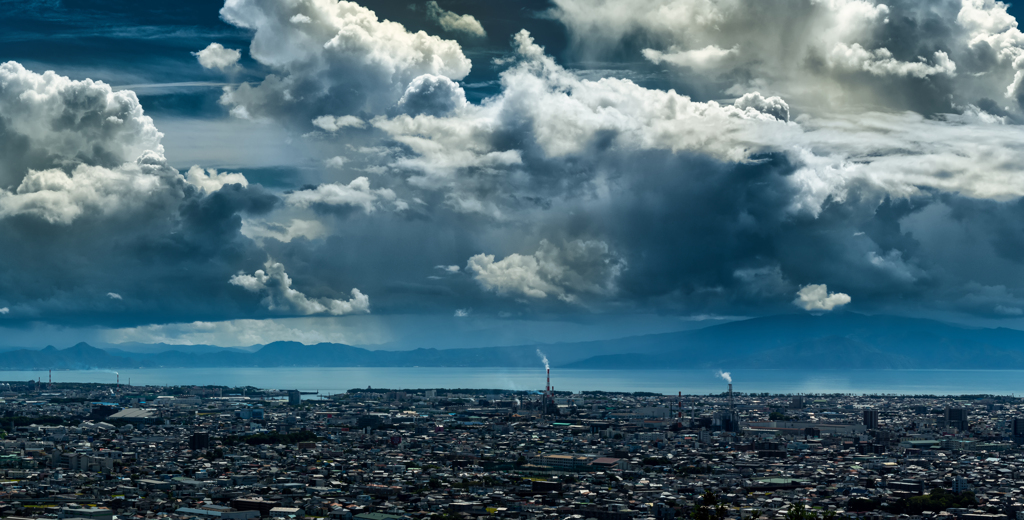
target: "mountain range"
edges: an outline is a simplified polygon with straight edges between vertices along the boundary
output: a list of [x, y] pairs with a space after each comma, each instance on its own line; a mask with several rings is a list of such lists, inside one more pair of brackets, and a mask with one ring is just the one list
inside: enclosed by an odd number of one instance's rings
[[50, 346], [40, 350], [21, 349], [0, 351], [0, 370], [105, 369], [180, 367], [413, 367], [539, 367], [542, 353], [554, 367], [582, 369], [779, 368], [836, 369], [1024, 369], [1024, 331], [1004, 328], [973, 328], [922, 319], [844, 312], [821, 315], [801, 314], [769, 316], [717, 325], [695, 330], [587, 342], [458, 349], [373, 350], [342, 344], [326, 343], [307, 345], [295, 342], [279, 342], [242, 348], [224, 348], [210, 345], [122, 344], [106, 350], [81, 343], [64, 350]]

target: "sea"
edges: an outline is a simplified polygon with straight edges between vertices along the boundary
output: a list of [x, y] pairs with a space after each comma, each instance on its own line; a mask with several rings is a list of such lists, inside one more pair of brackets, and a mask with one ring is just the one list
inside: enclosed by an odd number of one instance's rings
[[[781, 394], [1004, 395], [1024, 395], [1024, 371], [1018, 370], [734, 370], [726, 373], [716, 370], [577, 370], [553, 368], [551, 374], [552, 385], [559, 391], [649, 392], [670, 395], [680, 392], [689, 395], [719, 394], [727, 389], [726, 375], [731, 378], [736, 392]], [[512, 368], [343, 367], [344, 368], [277, 367], [269, 368], [182, 368], [70, 371], [52, 371], [52, 381], [165, 386], [178, 385], [215, 385], [231, 387], [249, 386], [266, 389], [292, 389], [317, 393], [303, 396], [308, 399], [317, 399], [354, 389], [480, 389], [541, 391], [546, 383], [544, 369]], [[0, 382], [48, 381], [51, 373], [44, 371], [0, 371]]]

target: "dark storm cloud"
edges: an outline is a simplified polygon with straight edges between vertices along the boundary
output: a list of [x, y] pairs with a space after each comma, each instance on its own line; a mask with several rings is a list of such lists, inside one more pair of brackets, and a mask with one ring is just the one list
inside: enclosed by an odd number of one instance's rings
[[241, 297], [235, 298], [221, 288], [244, 259], [266, 256], [253, 241], [241, 235], [242, 217], [267, 214], [280, 199], [258, 185], [249, 185], [243, 175], [194, 169], [183, 175], [167, 165], [159, 142], [161, 135], [131, 92], [114, 92], [106, 85], [89, 81], [79, 82], [51, 73], [39, 75], [11, 62], [0, 66], [3, 79], [0, 95], [5, 143], [15, 144], [0, 162], [5, 186], [0, 193], [0, 241], [21, 246], [8, 248], [0, 260], [0, 298], [9, 310], [3, 317], [6, 324], [36, 320], [72, 324], [128, 324], [195, 319], [209, 315], [232, 316], [254, 306]]
[[[634, 313], [748, 315], [792, 311], [799, 290], [838, 298], [801, 307], [826, 311], [848, 296], [848, 308], [874, 312], [957, 312], [986, 318], [1024, 316], [1021, 268], [1024, 132], [1019, 125], [1024, 39], [1001, 5], [978, 0], [883, 4], [868, 0], [758, 2], [687, 0], [511, 2], [375, 2], [372, 9], [333, 0], [231, 0], [158, 21], [161, 13], [116, 2], [46, 4], [42, 17], [23, 13], [25, 32], [75, 34], [74, 9], [97, 19], [112, 11], [110, 35], [89, 35], [82, 54], [112, 49], [110, 42], [140, 42], [103, 63], [113, 71], [161, 85], [139, 86], [137, 95], [51, 76], [58, 93], [34, 105], [17, 95], [0, 96], [0, 127], [6, 152], [0, 159], [0, 240], [23, 246], [0, 262], [0, 321], [119, 325], [361, 313], [453, 313], [471, 307], [473, 316], [550, 317]], [[143, 106], [215, 154], [223, 141], [210, 128], [262, 128], [264, 138], [232, 151], [266, 163], [254, 168], [203, 169], [237, 162], [216, 160], [179, 172]], [[13, 71], [27, 92], [48, 92], [29, 71]], [[201, 64], [195, 51], [239, 49]], [[17, 51], [43, 62], [25, 39]]]
[[961, 111], [964, 105], [1003, 98], [1008, 88], [1016, 92], [1019, 81], [1015, 79], [1023, 40], [1004, 4], [984, 1], [886, 2], [847, 0], [828, 2], [791, 1], [770, 3], [741, 1], [720, 3], [697, 0], [637, 0], [633, 2], [579, 2], [575, 0], [556, 0], [552, 14], [569, 28], [572, 55], [627, 63], [642, 58], [677, 71], [672, 86], [705, 100], [737, 96], [755, 89], [782, 96], [802, 112], [855, 106], [893, 110], [912, 110], [926, 114]]
[[[0, 236], [2, 240], [33, 245], [6, 253], [0, 261], [1, 271], [18, 275], [4, 277], [2, 301], [12, 311], [3, 317], [6, 324], [36, 320], [74, 325], [99, 325], [116, 326], [237, 317], [259, 311], [254, 302], [241, 295], [231, 295], [222, 289], [226, 282], [246, 260], [265, 260], [265, 254], [239, 232], [241, 221], [238, 211], [267, 203], [257, 187], [242, 188], [228, 185], [222, 191], [235, 192], [225, 197], [216, 193], [203, 197], [190, 187], [178, 206], [103, 218], [85, 217], [67, 225], [50, 224], [28, 215], [0, 220]], [[123, 296], [120, 300], [106, 298], [108, 291]]]
[[[626, 82], [586, 82], [551, 63], [527, 37], [518, 41], [521, 63], [502, 76], [503, 95], [487, 104], [444, 119], [398, 117], [374, 123], [410, 147], [411, 154], [395, 163], [410, 172], [413, 185], [445, 191], [450, 209], [524, 223], [517, 228], [502, 227], [511, 247], [501, 247], [485, 266], [469, 265], [481, 287], [507, 297], [517, 294], [539, 298], [569, 293], [557, 277], [572, 268], [557, 261], [545, 268], [544, 240], [559, 247], [580, 240], [604, 244], [622, 268], [593, 280], [617, 289], [599, 297], [580, 291], [580, 299], [593, 309], [606, 305], [682, 312], [757, 313], [789, 310], [798, 287], [826, 283], [830, 289], [853, 295], [855, 308], [876, 311], [940, 300], [956, 310], [970, 311], [991, 283], [947, 274], [958, 270], [957, 261], [928, 255], [927, 250], [942, 245], [930, 237], [925, 246], [910, 228], [923, 224], [933, 207], [950, 205], [943, 198], [999, 204], [942, 192], [949, 189], [986, 196], [1020, 196], [1016, 181], [995, 187], [996, 178], [1015, 179], [1014, 166], [999, 159], [995, 168], [959, 162], [957, 148], [1001, 146], [1006, 152], [1019, 148], [1007, 140], [997, 146], [991, 138], [1010, 130], [964, 116], [943, 125], [915, 117], [874, 115], [833, 122], [805, 120], [797, 125], [783, 123], [782, 100], [737, 101], [735, 107], [674, 101], [663, 117], [664, 95]], [[928, 146], [921, 147], [922, 129], [931, 127]], [[1000, 287], [1004, 300], [1020, 288]], [[832, 137], [832, 124], [844, 127]], [[688, 132], [696, 125], [704, 135]], [[675, 128], [680, 118], [690, 124]], [[761, 143], [763, 154], [751, 153]], [[733, 146], [747, 146], [739, 155]]]

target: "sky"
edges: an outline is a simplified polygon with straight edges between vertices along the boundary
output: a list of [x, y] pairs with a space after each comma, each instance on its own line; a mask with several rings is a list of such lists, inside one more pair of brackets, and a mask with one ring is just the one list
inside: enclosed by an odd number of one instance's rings
[[379, 348], [458, 347], [587, 340], [681, 330], [748, 317], [787, 313], [857, 312], [933, 318], [972, 326], [1024, 328], [1024, 42], [1014, 6], [990, 0], [877, 1], [867, 0], [389, 0], [361, 3], [333, 0], [187, 0], [173, 4], [122, 0], [0, 0], [0, 288], [0, 347], [144, 342], [245, 346], [281, 340], [342, 342]]

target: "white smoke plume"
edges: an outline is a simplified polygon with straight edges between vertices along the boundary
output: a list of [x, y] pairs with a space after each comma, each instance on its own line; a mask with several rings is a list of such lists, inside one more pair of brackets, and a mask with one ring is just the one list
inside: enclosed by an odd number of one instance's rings
[[539, 357], [540, 357], [544, 365], [546, 370], [550, 370], [550, 367], [548, 359], [544, 353], [539, 349], [537, 349], [536, 352], [538, 356]]
[[717, 377], [724, 379], [727, 383], [731, 384], [732, 382], [731, 372], [724, 372], [720, 370], [719, 370], [717, 374]]

